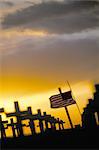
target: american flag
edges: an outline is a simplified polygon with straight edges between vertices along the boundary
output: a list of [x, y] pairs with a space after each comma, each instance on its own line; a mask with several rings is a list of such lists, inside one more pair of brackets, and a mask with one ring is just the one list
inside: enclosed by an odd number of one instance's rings
[[76, 103], [74, 99], [72, 97], [71, 91], [67, 91], [69, 92], [65, 92], [60, 94], [54, 95], [49, 98], [50, 100], [51, 108], [58, 108], [63, 107], [74, 104]]

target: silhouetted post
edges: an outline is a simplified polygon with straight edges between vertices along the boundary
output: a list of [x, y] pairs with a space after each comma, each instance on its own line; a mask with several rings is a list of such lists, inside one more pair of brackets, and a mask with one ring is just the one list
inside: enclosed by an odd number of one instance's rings
[[64, 130], [64, 125], [62, 124], [66, 123], [64, 121], [59, 119], [58, 117], [57, 120], [57, 121], [59, 125], [59, 130]]
[[66, 113], [68, 117], [72, 130], [73, 129], [73, 125], [68, 111], [67, 107], [65, 106]]
[[[20, 134], [18, 128], [19, 130], [19, 126], [18, 123], [14, 123], [13, 118], [11, 118], [10, 121], [12, 123], [7, 124], [7, 126], [12, 128], [13, 137], [15, 138], [16, 136], [16, 132], [14, 131], [18, 130], [17, 131], [18, 136]], [[27, 125], [23, 124], [22, 123], [22, 127]]]
[[13, 136], [15, 139], [16, 135], [14, 126], [14, 122], [12, 117], [10, 120], [11, 120], [11, 124], [12, 128]]
[[51, 129], [53, 130], [53, 120], [54, 119], [50, 120]]
[[56, 126], [57, 120], [53, 117], [52, 116], [49, 120], [50, 124], [51, 124], [51, 128], [52, 130], [56, 130]]
[[[66, 113], [68, 117], [69, 122], [72, 129], [73, 129], [73, 125], [68, 111], [67, 107], [65, 105], [64, 109], [65, 108]], [[60, 89], [59, 87], [59, 91], [62, 96], [62, 94], [61, 87]]]
[[[32, 134], [32, 135], [36, 133], [36, 131], [34, 121], [31, 117], [29, 123], [29, 124]], [[32, 117], [32, 112], [31, 107], [28, 107], [29, 116], [30, 114]]]
[[12, 124], [7, 124], [8, 128], [10, 126], [12, 129], [13, 137], [16, 138], [16, 136], [15, 127], [16, 123], [14, 123], [13, 118], [10, 119], [11, 123]]
[[52, 117], [53, 123], [53, 129], [56, 130], [56, 126], [57, 122], [56, 118]]
[[64, 123], [66, 123], [62, 120], [60, 120], [61, 126], [62, 124], [62, 128], [64, 131]]
[[44, 131], [43, 123], [41, 115], [41, 110], [39, 109], [37, 110], [39, 119], [39, 125], [41, 133], [45, 132]]
[[56, 119], [50, 115], [47, 115], [46, 112], [43, 112], [43, 114], [42, 118], [45, 122], [46, 131], [48, 128], [49, 130], [48, 125], [48, 121], [50, 124], [52, 129], [56, 130], [56, 125], [55, 125], [56, 123]]
[[53, 131], [54, 127], [52, 121], [51, 124], [51, 128]]
[[56, 123], [54, 121], [53, 126], [53, 130], [56, 130]]
[[48, 129], [48, 121], [46, 119], [46, 115], [47, 117], [46, 112], [43, 112], [43, 114], [45, 118], [45, 126], [47, 131]]
[[53, 116], [53, 129], [56, 130], [56, 124], [57, 122], [55, 118]]
[[5, 124], [9, 123], [7, 122], [9, 121], [2, 121], [2, 116], [0, 114], [0, 128], [1, 134], [1, 138], [6, 138], [6, 134], [5, 130], [6, 128], [7, 130], [7, 126], [5, 129], [4, 125]]
[[57, 118], [57, 121], [59, 126], [59, 130], [61, 130], [61, 124], [59, 118]]

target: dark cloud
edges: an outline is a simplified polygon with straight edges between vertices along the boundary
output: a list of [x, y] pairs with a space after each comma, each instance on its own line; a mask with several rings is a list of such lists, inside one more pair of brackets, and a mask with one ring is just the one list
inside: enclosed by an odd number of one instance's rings
[[14, 3], [7, 1], [1, 1], [0, 4], [2, 6], [6, 6], [11, 7], [15, 4]]
[[57, 2], [53, 1], [55, 2], [50, 1], [52, 2], [42, 2], [41, 4], [37, 4], [21, 10], [20, 11], [16, 11], [14, 14], [10, 14], [4, 17], [4, 19], [2, 23], [2, 27], [5, 28], [15, 27], [30, 28], [48, 31], [49, 32], [61, 33], [68, 32], [74, 32], [82, 30], [99, 26], [99, 16], [98, 18], [99, 12], [99, 2], [97, 1], [71, 1]]

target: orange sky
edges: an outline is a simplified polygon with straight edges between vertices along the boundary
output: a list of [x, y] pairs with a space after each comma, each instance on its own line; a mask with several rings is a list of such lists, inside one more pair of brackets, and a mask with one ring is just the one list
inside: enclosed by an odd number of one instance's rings
[[[25, 95], [21, 96], [21, 97], [16, 95], [16, 96], [12, 94], [12, 96], [10, 93], [10, 96], [5, 95], [4, 97], [0, 97], [0, 106], [4, 107], [5, 108], [5, 112], [13, 112], [14, 110], [14, 101], [18, 101], [20, 106], [21, 111], [22, 110], [26, 110], [28, 106], [31, 106], [32, 108], [33, 113], [36, 113], [39, 108], [42, 110], [42, 114], [45, 110], [47, 113], [47, 114], [51, 114], [51, 115], [56, 117], [57, 118], [63, 119], [66, 123], [65, 124], [65, 128], [71, 127], [68, 121], [66, 113], [64, 109], [64, 108], [55, 109], [51, 109], [50, 106], [49, 98], [51, 95], [59, 93], [58, 88], [57, 88], [55, 89], [41, 93], [36, 93], [28, 95]], [[94, 89], [92, 83], [86, 81], [84, 82], [80, 82], [74, 85], [72, 85], [73, 94], [76, 101], [80, 109], [81, 113], [83, 112], [83, 108], [86, 106], [88, 98], [89, 98], [93, 97], [93, 93]], [[77, 108], [75, 104], [74, 105], [68, 106], [68, 109], [74, 126], [75, 125], [81, 123], [81, 117]], [[63, 84], [59, 86], [61, 86], [63, 91], [65, 91], [69, 90], [69, 89], [68, 85]], [[6, 130], [7, 136], [12, 135], [10, 128]], [[25, 127], [24, 129], [24, 133], [26, 134], [31, 132], [30, 131], [29, 129], [25, 131]], [[6, 118], [5, 114], [2, 114], [3, 118], [3, 120], [8, 119], [8, 120], [10, 119]], [[37, 133], [39, 131], [38, 127], [37, 129]], [[58, 84], [57, 87], [59, 87]], [[26, 121], [25, 123], [27, 124]]]

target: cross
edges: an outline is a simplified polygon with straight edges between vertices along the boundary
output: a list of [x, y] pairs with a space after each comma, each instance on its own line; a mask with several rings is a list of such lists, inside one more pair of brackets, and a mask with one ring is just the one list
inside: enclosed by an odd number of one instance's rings
[[6, 128], [7, 130], [7, 126], [5, 129], [4, 125], [5, 124], [9, 123], [8, 122], [6, 119], [6, 121], [2, 121], [2, 116], [0, 114], [0, 128], [1, 134], [1, 138], [6, 138], [6, 134], [5, 130]]
[[[17, 129], [17, 132], [19, 135], [18, 131], [19, 133], [18, 127], [18, 123], [14, 123], [13, 118], [11, 118], [10, 121], [12, 123], [7, 124], [8, 128], [10, 126], [12, 129], [13, 137], [16, 138], [16, 134], [15, 130]], [[24, 124], [22, 124], [22, 126], [27, 126]]]
[[19, 136], [23, 136], [23, 130], [21, 122], [21, 116], [27, 114], [27, 111], [20, 111], [19, 105], [17, 101], [15, 103], [14, 101], [15, 112], [10, 113], [6, 113], [6, 116], [9, 117], [16, 117], [17, 118], [18, 130], [18, 134]]

